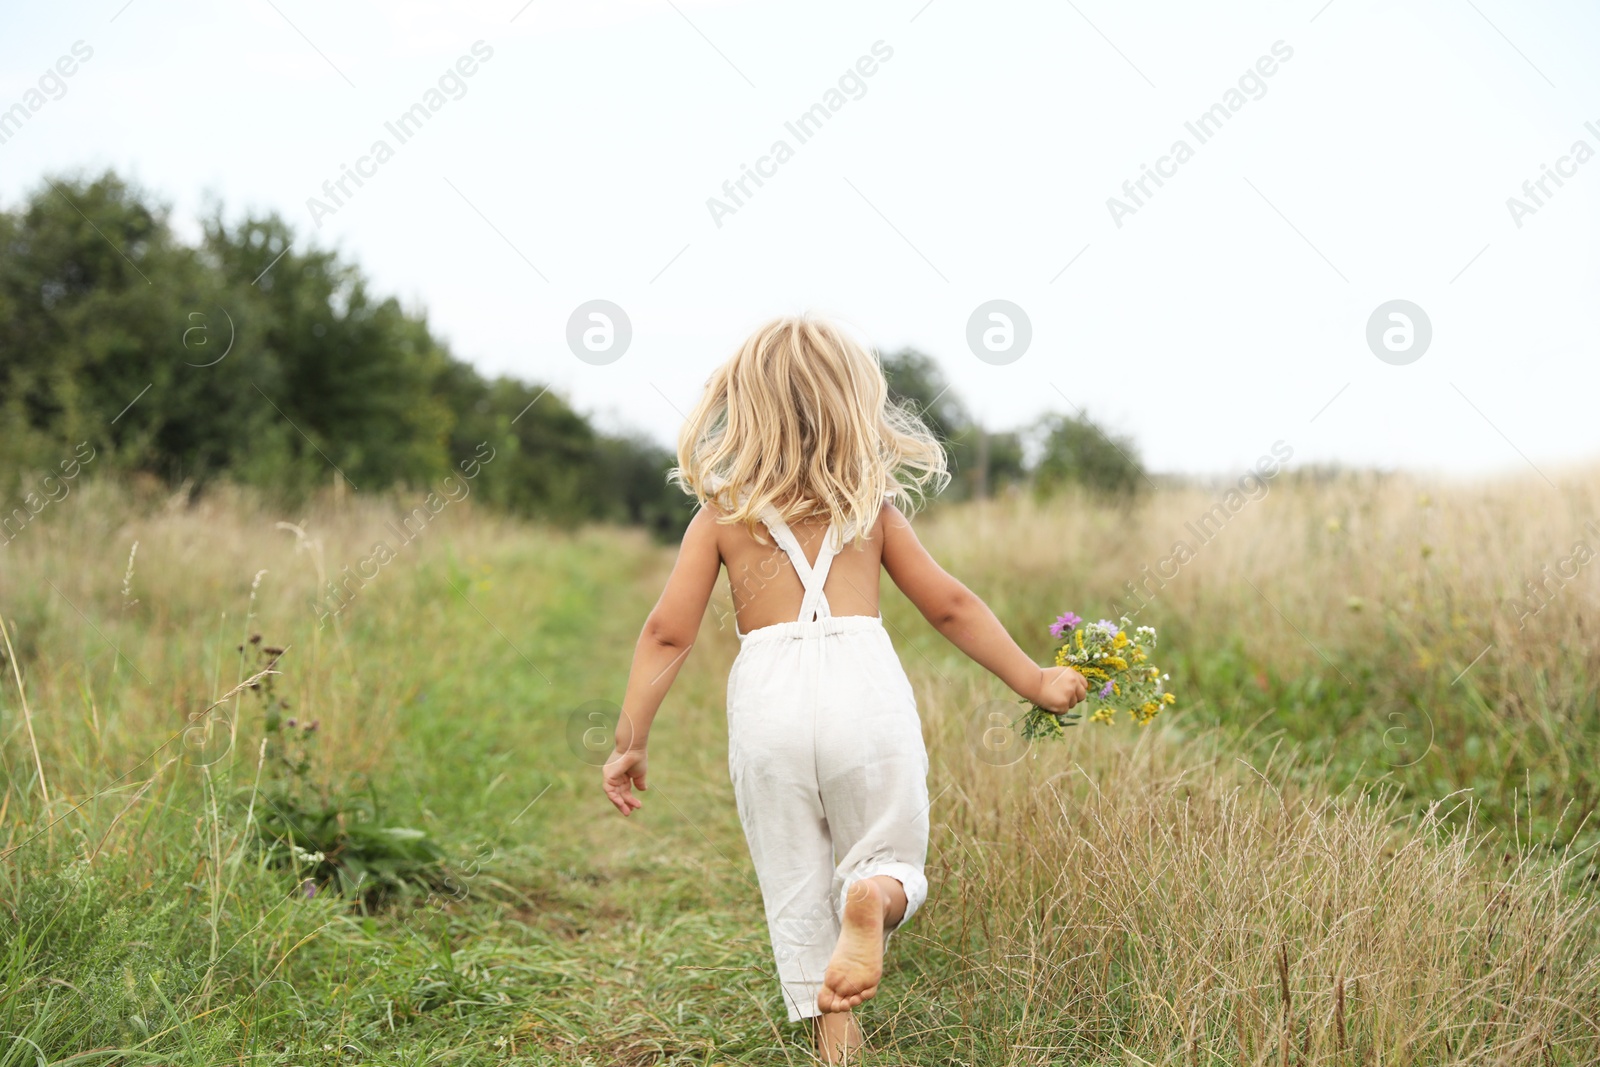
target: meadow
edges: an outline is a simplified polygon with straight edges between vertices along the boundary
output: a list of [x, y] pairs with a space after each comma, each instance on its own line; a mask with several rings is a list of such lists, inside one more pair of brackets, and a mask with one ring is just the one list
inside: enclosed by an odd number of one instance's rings
[[[784, 1022], [760, 902], [726, 776], [725, 675], [737, 648], [724, 584], [657, 722], [644, 810], [623, 820], [597, 784], [635, 636], [672, 563], [672, 549], [616, 526], [558, 530], [454, 503], [319, 625], [328, 579], [367, 557], [411, 499], [328, 495], [292, 508], [222, 488], [199, 497], [89, 478], [1, 549], [0, 1064], [794, 1064], [812, 1062], [805, 1032]], [[918, 695], [931, 761], [932, 833], [928, 905], [895, 939], [883, 992], [859, 1012], [873, 1048], [862, 1063], [1001, 1065], [1108, 1064], [1589, 1064], [1600, 1061], [1599, 650], [1590, 634], [1600, 601], [1585, 524], [1600, 514], [1600, 470], [1489, 483], [1445, 484], [1398, 476], [1280, 477], [1147, 596], [1135, 622], [1155, 626], [1179, 702], [1150, 725], [1077, 726], [1065, 743], [1024, 745], [993, 724], [1019, 708], [884, 581], [883, 614]], [[1162, 559], [1221, 492], [1195, 485], [1115, 504], [1075, 495], [938, 506], [916, 521], [925, 543], [1044, 661], [1050, 620], [1068, 608], [1096, 619]]]

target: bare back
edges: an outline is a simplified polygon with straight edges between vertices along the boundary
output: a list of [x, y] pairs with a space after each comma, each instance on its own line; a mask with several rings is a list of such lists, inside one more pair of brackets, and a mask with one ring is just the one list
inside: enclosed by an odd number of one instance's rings
[[[761, 527], [766, 543], [758, 542], [744, 525], [716, 525], [717, 549], [727, 572], [738, 627], [744, 634], [761, 627], [797, 620], [804, 596], [804, 587], [789, 558], [765, 527]], [[868, 538], [853, 538], [834, 556], [823, 590], [834, 616], [858, 615], [877, 616], [879, 609], [879, 575], [882, 567], [884, 514], [880, 511]], [[816, 563], [828, 525], [825, 520], [797, 521], [789, 525], [808, 562]]]

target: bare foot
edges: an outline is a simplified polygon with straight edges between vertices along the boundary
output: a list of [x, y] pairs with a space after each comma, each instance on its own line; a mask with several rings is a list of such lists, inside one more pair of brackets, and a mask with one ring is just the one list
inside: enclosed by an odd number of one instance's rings
[[875, 880], [868, 878], [853, 883], [848, 894], [844, 910], [841, 933], [825, 974], [817, 1002], [822, 1012], [845, 1012], [876, 995], [882, 974], [885, 915], [888, 904], [885, 893]]
[[814, 1020], [817, 1052], [821, 1062], [829, 1064], [845, 1063], [854, 1058], [849, 1054], [863, 1047], [864, 1039], [858, 1024], [851, 1012], [818, 1015]]

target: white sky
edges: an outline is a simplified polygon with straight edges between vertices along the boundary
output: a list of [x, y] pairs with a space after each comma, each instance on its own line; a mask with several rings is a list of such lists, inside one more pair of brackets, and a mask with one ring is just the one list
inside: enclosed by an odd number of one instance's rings
[[[1298, 463], [1320, 460], [1462, 472], [1557, 470], [1597, 452], [1600, 157], [1586, 164], [1518, 229], [1505, 201], [1582, 139], [1600, 151], [1600, 10], [1576, 0], [1312, 0], [1186, 4], [905, 2], [861, 4], [619, 0], [613, 3], [389, 2], [99, 0], [10, 7], [0, 23], [0, 109], [11, 106], [79, 39], [95, 53], [0, 151], [0, 202], [11, 208], [47, 174], [112, 167], [172, 204], [186, 234], [212, 193], [231, 211], [277, 209], [302, 237], [353, 256], [382, 291], [423, 308], [457, 354], [487, 371], [546, 381], [607, 426], [634, 426], [667, 443], [710, 370], [767, 316], [810, 309], [846, 319], [885, 351], [910, 344], [936, 356], [966, 402], [997, 430], [1076, 404], [1134, 438], [1157, 470], [1239, 471], [1282, 438]], [[632, 318], [633, 344], [618, 362], [595, 367], [567, 350], [566, 320], [582, 301], [615, 300]], [[1368, 315], [1396, 297], [1420, 304], [1433, 321], [1432, 347], [1408, 366], [1381, 363], [1365, 345]], [[1009, 366], [981, 362], [966, 346], [967, 317], [995, 297], [1018, 303], [1032, 319], [1032, 348]], [[881, 39], [894, 53], [813, 140], [800, 146], [784, 128]], [[383, 130], [481, 38], [495, 52], [409, 144]], [[1184, 130], [1280, 39], [1294, 54], [1208, 144]], [[318, 230], [305, 202], [382, 136], [397, 154]], [[1105, 203], [1182, 136], [1196, 154], [1119, 230]], [[796, 154], [718, 229], [705, 203], [781, 136]]]

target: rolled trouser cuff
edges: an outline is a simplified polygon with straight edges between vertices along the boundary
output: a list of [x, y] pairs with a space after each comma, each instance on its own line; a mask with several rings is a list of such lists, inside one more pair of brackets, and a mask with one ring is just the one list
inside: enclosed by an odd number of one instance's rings
[[[920, 867], [900, 861], [876, 861], [864, 865], [846, 877], [837, 900], [838, 912], [842, 918], [849, 891], [852, 885], [863, 879], [883, 875], [892, 877], [901, 882], [907, 898], [906, 910], [894, 930], [906, 924], [926, 899], [928, 888], [927, 880]], [[892, 930], [886, 927], [886, 937]]]
[[823, 1014], [817, 1004], [817, 999], [821, 986], [821, 981], [808, 981], [804, 982], [782, 981], [781, 985], [789, 1022], [797, 1022]]

